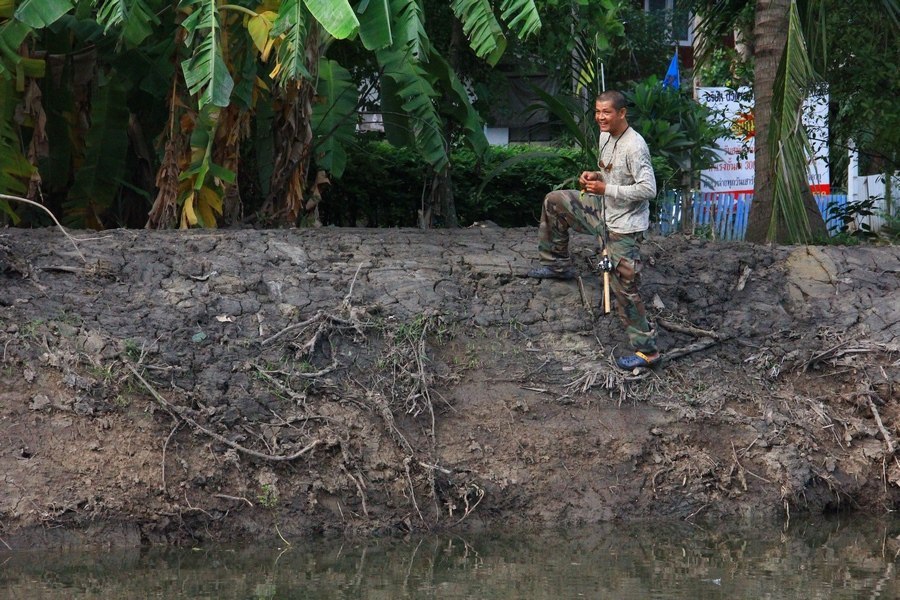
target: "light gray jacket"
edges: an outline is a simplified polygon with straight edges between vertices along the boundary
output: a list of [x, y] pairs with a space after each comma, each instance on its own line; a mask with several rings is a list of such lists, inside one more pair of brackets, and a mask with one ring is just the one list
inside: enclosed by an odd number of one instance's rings
[[606, 182], [605, 207], [607, 225], [610, 231], [621, 233], [633, 233], [647, 230], [649, 226], [649, 201], [656, 196], [656, 183], [649, 150], [643, 137], [630, 127], [617, 138], [611, 136], [607, 133], [602, 133], [599, 140], [600, 158], [604, 165], [613, 164], [610, 171], [601, 170], [602, 178]]

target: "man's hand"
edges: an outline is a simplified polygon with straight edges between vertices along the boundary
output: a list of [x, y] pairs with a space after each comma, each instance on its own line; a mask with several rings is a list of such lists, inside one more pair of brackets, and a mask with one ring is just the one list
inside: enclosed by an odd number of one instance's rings
[[598, 172], [584, 171], [579, 178], [579, 183], [581, 190], [587, 193], [598, 195], [605, 195], [606, 184], [602, 179], [602, 173]]

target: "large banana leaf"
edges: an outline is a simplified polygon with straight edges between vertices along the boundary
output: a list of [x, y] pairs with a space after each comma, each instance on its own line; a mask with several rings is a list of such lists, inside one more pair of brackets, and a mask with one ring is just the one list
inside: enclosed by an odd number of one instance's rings
[[425, 69], [436, 81], [444, 92], [445, 100], [442, 104], [442, 109], [446, 112], [464, 128], [466, 139], [479, 157], [487, 150], [489, 144], [484, 133], [484, 122], [475, 110], [469, 97], [468, 92], [448, 62], [437, 52], [432, 51]]
[[55, 22], [74, 7], [72, 0], [24, 0], [16, 9], [14, 15], [15, 19], [35, 29], [47, 27]]
[[340, 178], [344, 171], [347, 158], [345, 147], [354, 141], [358, 101], [358, 91], [352, 79], [350, 72], [333, 60], [322, 59], [319, 63], [319, 78], [317, 94], [320, 100], [313, 108], [312, 123], [317, 166]]
[[546, 111], [560, 122], [566, 132], [583, 154], [585, 165], [597, 164], [597, 130], [585, 109], [580, 98], [569, 95], [554, 95], [536, 86], [529, 87], [538, 100], [526, 108], [526, 112]]
[[306, 65], [306, 55], [305, 50], [310, 16], [304, 7], [302, 0], [285, 0], [280, 8], [270, 34], [273, 37], [281, 36], [278, 46], [276, 66], [271, 75], [283, 83], [304, 79], [309, 79], [310, 75]]
[[408, 51], [411, 59], [424, 61], [430, 49], [430, 42], [425, 29], [425, 16], [420, 0], [390, 0], [390, 5], [392, 24], [393, 43], [392, 48], [403, 51]]
[[357, 8], [360, 26], [359, 30], [360, 38], [365, 48], [369, 50], [374, 50], [389, 47], [393, 42], [392, 26], [390, 16], [390, 5], [388, 0], [362, 0]]
[[210, 104], [220, 107], [228, 106], [234, 82], [228, 70], [223, 57], [219, 30], [218, 11], [216, 0], [189, 0], [180, 6], [193, 8], [193, 12], [182, 22], [182, 26], [187, 32], [186, 44], [190, 47], [194, 45], [194, 38], [203, 37], [193, 50], [193, 55], [181, 64], [190, 94], [198, 96], [198, 104], [201, 109]]
[[[433, 101], [437, 94], [422, 68], [414, 61], [410, 60], [408, 53], [394, 50], [388, 50], [377, 53], [378, 60], [383, 69], [384, 77], [391, 79], [396, 86], [396, 96], [402, 112], [409, 118], [412, 138], [424, 159], [438, 171], [449, 163], [448, 151], [443, 134], [443, 124]], [[381, 94], [385, 93], [384, 85]]]
[[92, 93], [91, 124], [87, 134], [84, 162], [77, 171], [65, 205], [68, 221], [74, 225], [98, 228], [103, 227], [102, 214], [111, 206], [117, 195], [126, 170], [126, 159], [128, 148], [128, 128], [129, 113], [126, 102], [128, 90], [127, 83], [113, 73], [109, 78], [100, 77]]
[[403, 102], [399, 95], [399, 86], [391, 77], [382, 77], [380, 84], [380, 112], [382, 117], [386, 141], [392, 145], [398, 147], [414, 147], [415, 143], [412, 126], [409, 118], [402, 109]]
[[495, 17], [489, 0], [453, 0], [451, 8], [456, 16], [462, 23], [464, 34], [468, 37], [471, 47], [478, 57], [485, 59], [491, 66], [496, 65], [505, 50], [507, 42], [500, 26]]
[[180, 174], [179, 195], [178, 202], [181, 207], [180, 226], [186, 228], [197, 226], [213, 228], [217, 226], [217, 216], [222, 214], [224, 184], [233, 184], [236, 178], [235, 172], [213, 162], [213, 146], [221, 110], [211, 105], [201, 110], [190, 138], [191, 156], [191, 166]]
[[10, 18], [13, 16], [15, 9], [15, 0], [0, 0], [0, 17], [5, 19]]
[[26, 74], [31, 77], [43, 77], [46, 62], [38, 59], [24, 58], [18, 54], [18, 49], [32, 30], [29, 26], [15, 19], [11, 19], [0, 25], [0, 78], [4, 79], [17, 78], [17, 89], [21, 92], [24, 88], [24, 78]]
[[307, 8], [312, 15], [330, 35], [338, 39], [345, 39], [354, 33], [359, 26], [359, 22], [348, 0], [304, 0]]
[[517, 37], [523, 39], [539, 31], [542, 25], [537, 8], [533, 0], [504, 0], [501, 6], [501, 17], [510, 29], [516, 32]]
[[103, 26], [105, 35], [112, 29], [119, 29], [118, 37], [120, 41], [131, 47], [137, 46], [152, 33], [152, 27], [160, 22], [153, 11], [144, 0], [93, 0], [93, 4], [98, 7], [97, 18], [98, 23]]
[[796, 3], [791, 2], [787, 41], [774, 85], [772, 105], [772, 118], [769, 140], [774, 163], [773, 198], [773, 210], [767, 237], [772, 241], [776, 239], [778, 223], [783, 223], [791, 241], [804, 243], [811, 240], [811, 232], [803, 201], [803, 192], [808, 189], [807, 172], [808, 157], [813, 154], [806, 130], [802, 123], [802, 105], [814, 76], [813, 68], [805, 44]]

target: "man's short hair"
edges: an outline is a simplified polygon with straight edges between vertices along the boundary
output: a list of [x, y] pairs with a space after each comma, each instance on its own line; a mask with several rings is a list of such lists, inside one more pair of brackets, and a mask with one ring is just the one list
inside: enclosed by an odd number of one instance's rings
[[626, 108], [626, 104], [627, 104], [625, 96], [620, 91], [614, 90], [609, 90], [599, 94], [596, 98], [596, 102], [612, 102], [616, 111]]

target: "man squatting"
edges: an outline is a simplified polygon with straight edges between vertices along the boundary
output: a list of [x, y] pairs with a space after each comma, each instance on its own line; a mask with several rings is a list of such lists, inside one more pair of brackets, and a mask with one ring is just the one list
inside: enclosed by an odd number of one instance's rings
[[614, 269], [610, 278], [617, 305], [617, 311], [624, 325], [634, 354], [617, 358], [617, 365], [624, 369], [647, 366], [659, 359], [656, 330], [648, 322], [645, 308], [638, 291], [641, 269], [640, 244], [649, 225], [649, 201], [656, 196], [656, 185], [649, 150], [643, 137], [628, 125], [626, 114], [626, 99], [620, 91], [607, 91], [597, 97], [595, 103], [595, 119], [600, 129], [598, 171], [584, 171], [579, 178], [580, 190], [560, 190], [549, 193], [544, 199], [539, 230], [539, 255], [542, 266], [528, 272], [529, 277], [569, 279], [577, 276], [569, 253], [569, 228], [600, 237], [604, 217], [603, 202], [608, 236], [607, 251]]

